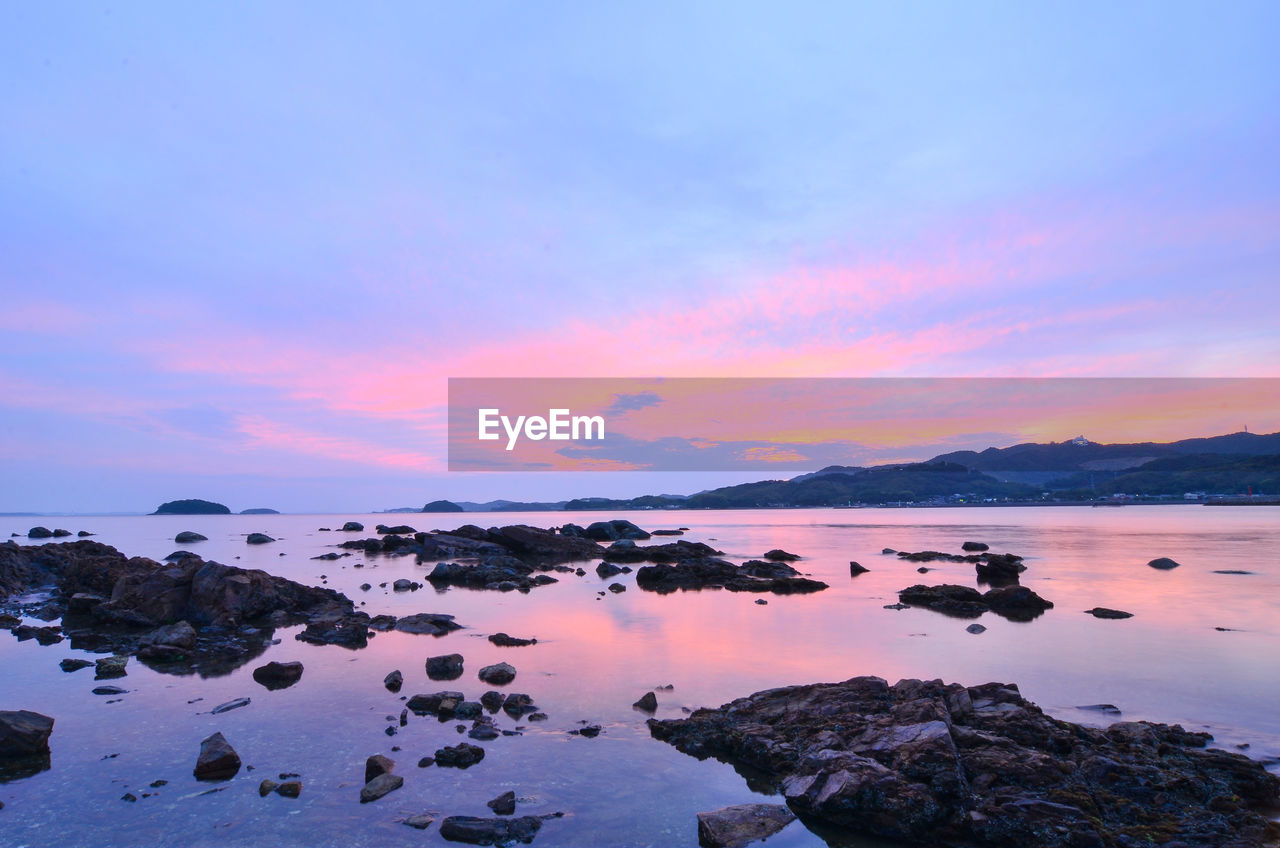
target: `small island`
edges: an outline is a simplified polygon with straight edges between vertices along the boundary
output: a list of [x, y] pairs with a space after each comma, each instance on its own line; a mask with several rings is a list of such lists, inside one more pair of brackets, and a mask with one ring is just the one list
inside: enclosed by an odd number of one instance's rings
[[183, 499], [162, 503], [152, 515], [229, 515], [232, 511], [226, 506], [221, 504], [199, 499]]
[[251, 508], [249, 509], [241, 510], [239, 514], [242, 515], [276, 515], [281, 513], [277, 510], [268, 508]]
[[421, 510], [422, 513], [458, 513], [465, 512], [463, 508], [457, 504], [447, 500], [436, 500], [426, 504]]

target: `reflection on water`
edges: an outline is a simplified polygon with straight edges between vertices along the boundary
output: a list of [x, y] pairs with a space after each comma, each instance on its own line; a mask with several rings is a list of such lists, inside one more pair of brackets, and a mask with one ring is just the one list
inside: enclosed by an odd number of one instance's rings
[[[176, 676], [130, 661], [122, 697], [93, 696], [92, 669], [63, 673], [59, 659], [88, 656], [82, 643], [44, 646], [0, 634], [4, 709], [32, 709], [55, 717], [51, 769], [0, 785], [0, 845], [353, 845], [440, 841], [435, 825], [423, 834], [397, 822], [415, 813], [490, 816], [485, 802], [509, 789], [518, 795], [517, 814], [567, 813], [544, 824], [535, 845], [696, 845], [696, 812], [756, 800], [763, 784], [716, 762], [699, 762], [651, 739], [633, 702], [657, 686], [658, 718], [785, 684], [840, 680], [857, 675], [1017, 682], [1024, 695], [1060, 717], [1090, 724], [1115, 719], [1079, 705], [1114, 703], [1124, 719], [1149, 718], [1212, 731], [1223, 748], [1247, 743], [1254, 757], [1280, 757], [1280, 616], [1280, 510], [1170, 506], [1106, 510], [1067, 508], [836, 511], [646, 512], [627, 516], [647, 529], [688, 526], [684, 539], [712, 543], [737, 563], [776, 547], [802, 554], [798, 569], [832, 585], [827, 591], [757, 600], [753, 594], [707, 591], [659, 595], [638, 590], [631, 575], [555, 574], [559, 582], [521, 594], [452, 589], [393, 592], [390, 584], [401, 576], [422, 582], [434, 563], [359, 554], [331, 562], [310, 559], [359, 534], [318, 531], [352, 517], [371, 527], [388, 516], [162, 516], [58, 519], [59, 526], [90, 530], [127, 553], [162, 558], [181, 529], [202, 532], [209, 540], [182, 546], [206, 557], [341, 590], [371, 614], [450, 613], [466, 628], [443, 637], [380, 632], [360, 651], [298, 642], [299, 627], [276, 630], [277, 645], [219, 677]], [[928, 574], [880, 549], [959, 551], [966, 539], [1026, 557], [1021, 583], [1056, 605], [1030, 623], [982, 614], [983, 634], [966, 633], [968, 622], [921, 609], [885, 610], [908, 585], [952, 583], [978, 588], [972, 563], [932, 562]], [[490, 688], [527, 693], [549, 719], [538, 723], [496, 714], [497, 727], [522, 733], [483, 742], [486, 759], [469, 769], [417, 768], [418, 759], [464, 739], [455, 722], [415, 716], [398, 726], [405, 698], [454, 688], [473, 701]], [[236, 748], [247, 767], [212, 795], [190, 775], [201, 740], [217, 730]], [[376, 752], [394, 758], [405, 786], [373, 804], [359, 804], [365, 759]], [[558, 513], [488, 516], [396, 515], [419, 530], [465, 523], [562, 523]], [[872, 845], [876, 843], [795, 825], [769, 841], [773, 846]], [[272, 692], [253, 680], [251, 670], [268, 661], [301, 661], [307, 670], [296, 685]], [[464, 655], [465, 674], [447, 684], [427, 679], [425, 658], [455, 652]], [[302, 775], [301, 797], [258, 796], [257, 783], [285, 772]], [[475, 678], [477, 669], [502, 660], [518, 669], [513, 683], [493, 688]], [[496, 647], [484, 637], [498, 631], [539, 641], [527, 647]], [[1101, 606], [1132, 612], [1131, 620], [1098, 620], [1082, 611]], [[250, 695], [250, 706], [210, 716], [212, 706]], [[405, 675], [401, 693], [388, 692], [382, 679], [397, 668]], [[596, 739], [567, 733], [584, 721], [604, 727]], [[1158, 555], [1183, 563], [1171, 572], [1146, 567]], [[243, 538], [264, 531], [279, 541], [250, 547]], [[617, 515], [574, 514], [576, 524]], [[870, 571], [850, 578], [851, 559]], [[615, 581], [627, 592], [596, 594]], [[27, 528], [11, 518], [6, 533]]]

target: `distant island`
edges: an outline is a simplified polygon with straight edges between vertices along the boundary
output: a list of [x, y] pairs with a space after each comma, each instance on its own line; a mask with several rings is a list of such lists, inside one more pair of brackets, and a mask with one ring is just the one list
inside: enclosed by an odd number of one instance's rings
[[446, 500], [437, 500], [427, 503], [421, 510], [422, 513], [459, 513], [464, 512], [464, 508], [457, 504]]
[[228, 515], [232, 512], [227, 506], [217, 503], [199, 499], [183, 499], [163, 503], [151, 515]]
[[281, 514], [278, 510], [267, 508], [251, 508], [249, 509], [241, 510], [239, 514], [242, 515], [262, 515]]

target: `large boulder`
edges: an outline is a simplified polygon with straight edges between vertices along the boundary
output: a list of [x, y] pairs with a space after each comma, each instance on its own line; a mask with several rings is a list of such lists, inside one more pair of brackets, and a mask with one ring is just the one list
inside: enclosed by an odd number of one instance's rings
[[616, 519], [615, 520], [594, 522], [580, 532], [582, 536], [597, 541], [636, 540], [645, 540], [652, 538], [650, 534], [628, 520]]

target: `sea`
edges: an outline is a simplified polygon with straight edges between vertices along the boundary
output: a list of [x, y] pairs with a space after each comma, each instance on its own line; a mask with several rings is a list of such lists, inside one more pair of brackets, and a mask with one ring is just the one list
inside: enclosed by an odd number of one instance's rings
[[[1280, 766], [1280, 508], [1133, 505], [1120, 508], [1049, 507], [436, 514], [4, 517], [0, 531], [24, 535], [32, 524], [84, 531], [128, 554], [160, 559], [182, 547], [203, 557], [342, 591], [369, 614], [451, 613], [464, 628], [442, 637], [379, 632], [363, 650], [309, 645], [294, 639], [301, 628], [276, 629], [265, 652], [220, 676], [162, 674], [131, 658], [120, 697], [93, 696], [93, 669], [64, 673], [59, 660], [96, 657], [64, 641], [48, 647], [0, 634], [0, 709], [31, 709], [55, 717], [49, 770], [0, 785], [0, 846], [334, 846], [444, 845], [438, 822], [449, 815], [492, 816], [485, 802], [511, 789], [517, 797], [517, 814], [546, 816], [535, 846], [696, 846], [697, 813], [743, 803], [781, 803], [766, 781], [714, 760], [698, 761], [651, 737], [636, 699], [655, 689], [661, 720], [775, 687], [863, 676], [1012, 683], [1054, 717], [1099, 727], [1118, 720], [1158, 720], [1213, 734], [1216, 746]], [[431, 588], [425, 577], [435, 563], [360, 553], [335, 561], [312, 560], [346, 539], [370, 537], [377, 522], [445, 530], [464, 524], [549, 526], [625, 517], [647, 530], [686, 528], [683, 539], [708, 543], [738, 563], [779, 547], [802, 557], [794, 566], [831, 586], [815, 594], [780, 596], [709, 590], [658, 594], [637, 588], [633, 573], [600, 579], [588, 561], [585, 576], [557, 573], [558, 582], [523, 593]], [[1055, 605], [1032, 622], [1015, 622], [985, 613], [982, 634], [965, 630], [972, 622], [921, 609], [891, 609], [899, 590], [918, 583], [978, 586], [971, 563], [913, 563], [881, 550], [959, 552], [966, 540], [1026, 558], [1022, 582]], [[467, 739], [458, 722], [413, 716], [399, 727], [405, 697], [453, 688], [473, 700], [492, 687], [477, 679], [477, 669], [502, 660], [518, 673], [501, 691], [527, 693], [548, 718], [538, 723], [497, 715], [498, 727], [519, 733], [484, 742], [485, 759], [468, 769], [417, 766], [419, 759]], [[221, 731], [246, 764], [229, 782], [201, 783], [191, 776], [202, 738]], [[885, 845], [797, 821], [767, 841], [770, 847]], [[391, 756], [404, 786], [372, 804], [359, 803], [366, 757]], [[296, 686], [270, 692], [252, 680], [252, 669], [269, 661], [302, 661], [306, 670]], [[427, 679], [425, 659], [450, 652], [464, 655], [464, 675], [447, 683]], [[299, 774], [301, 797], [259, 796], [258, 784]], [[497, 632], [538, 640], [534, 646], [499, 648], [485, 637]], [[1084, 612], [1098, 606], [1130, 611], [1132, 619], [1102, 621]], [[399, 694], [384, 689], [383, 677], [398, 668], [406, 681]], [[179, 547], [173, 539], [180, 530], [198, 531], [209, 540]], [[437, 818], [425, 831], [407, 827], [402, 820], [423, 813]], [[212, 707], [247, 696], [249, 705], [217, 715]], [[398, 577], [424, 583], [417, 591], [391, 591]], [[1181, 563], [1170, 571], [1147, 566], [1157, 556]], [[350, 519], [364, 523], [364, 534], [337, 532]], [[277, 539], [266, 545], [245, 544], [254, 531]], [[595, 739], [570, 732], [587, 725], [601, 726]], [[870, 570], [851, 577], [851, 560]]]

